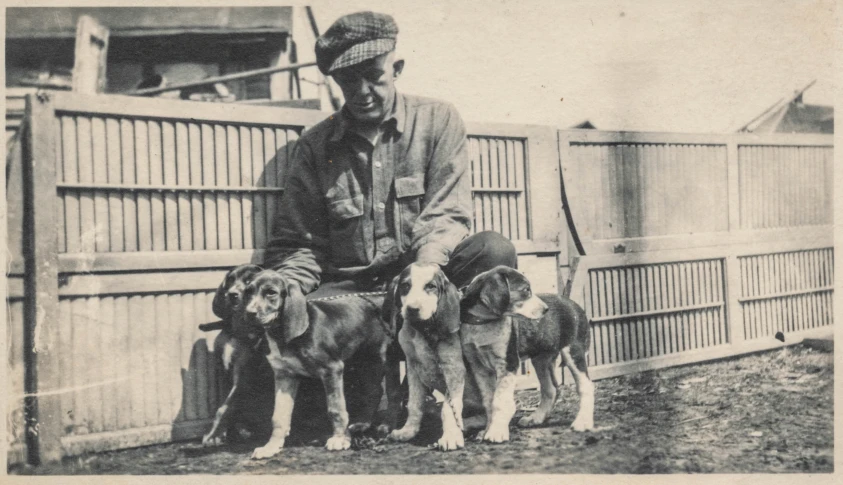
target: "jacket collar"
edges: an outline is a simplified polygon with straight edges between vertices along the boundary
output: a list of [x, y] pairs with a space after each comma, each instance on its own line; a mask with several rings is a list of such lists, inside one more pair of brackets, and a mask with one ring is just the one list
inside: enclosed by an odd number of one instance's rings
[[[380, 125], [386, 126], [394, 122], [393, 127], [397, 133], [403, 134], [405, 130], [406, 116], [406, 108], [403, 95], [396, 92], [392, 110], [390, 114]], [[355, 121], [351, 118], [345, 106], [331, 116], [336, 121], [334, 129], [329, 141], [336, 143], [342, 140], [348, 131], [353, 131]]]

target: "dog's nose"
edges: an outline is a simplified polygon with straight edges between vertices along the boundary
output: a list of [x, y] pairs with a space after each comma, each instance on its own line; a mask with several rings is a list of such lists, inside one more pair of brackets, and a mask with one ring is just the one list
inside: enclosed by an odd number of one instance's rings
[[229, 292], [228, 294], [227, 292], [227, 297], [230, 303], [235, 304], [239, 303], [240, 297], [241, 296], [237, 293]]
[[416, 306], [408, 306], [410, 305], [406, 306], [406, 310], [409, 315], [415, 316], [419, 314], [420, 312], [420, 308]]

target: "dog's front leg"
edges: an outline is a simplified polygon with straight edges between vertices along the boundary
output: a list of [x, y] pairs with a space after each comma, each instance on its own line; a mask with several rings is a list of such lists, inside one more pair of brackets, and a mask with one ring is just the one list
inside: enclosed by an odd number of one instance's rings
[[333, 451], [340, 451], [350, 448], [351, 442], [348, 427], [349, 417], [347, 412], [343, 386], [343, 373], [344, 367], [341, 361], [338, 363], [324, 370], [321, 376], [326, 393], [328, 414], [332, 422], [333, 430], [333, 436], [326, 441], [326, 449]]
[[515, 373], [507, 368], [506, 355], [507, 349], [502, 341], [493, 346], [491, 350], [495, 357], [494, 361], [495, 387], [492, 399], [491, 413], [488, 426], [483, 440], [495, 443], [509, 441], [509, 424], [515, 413], [516, 409], [514, 395], [516, 379]]
[[280, 452], [283, 447], [285, 439], [289, 435], [292, 412], [299, 382], [299, 378], [288, 376], [280, 376], [276, 374], [275, 379], [275, 403], [272, 418], [272, 424], [273, 428], [271, 436], [267, 444], [254, 450], [252, 457], [254, 459], [263, 459], [271, 457]]
[[408, 415], [404, 426], [400, 429], [395, 430], [390, 433], [389, 438], [398, 441], [408, 441], [415, 437], [419, 431], [423, 414], [423, 410], [425, 394], [425, 387], [420, 378], [416, 367], [420, 364], [414, 359], [415, 355], [407, 354], [406, 363], [406, 375], [409, 387], [408, 408]]
[[464, 447], [463, 424], [462, 414], [463, 410], [463, 395], [465, 383], [465, 367], [463, 359], [460, 340], [458, 335], [454, 335], [453, 339], [440, 342], [437, 351], [441, 369], [444, 378], [446, 395], [442, 407], [441, 414], [443, 433], [437, 444], [438, 448], [444, 451], [459, 449]]

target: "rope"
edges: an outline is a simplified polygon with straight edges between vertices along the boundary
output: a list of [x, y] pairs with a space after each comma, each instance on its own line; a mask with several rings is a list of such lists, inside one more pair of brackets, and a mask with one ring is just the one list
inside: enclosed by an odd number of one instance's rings
[[385, 291], [377, 291], [375, 292], [365, 292], [344, 294], [318, 298], [308, 299], [307, 302], [324, 301], [333, 300], [351, 297], [379, 296], [383, 296], [388, 293]]

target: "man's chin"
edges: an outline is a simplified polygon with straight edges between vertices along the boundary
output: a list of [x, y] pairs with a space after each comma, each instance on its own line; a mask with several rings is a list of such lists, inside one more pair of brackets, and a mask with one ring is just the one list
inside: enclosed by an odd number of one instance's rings
[[349, 109], [351, 115], [353, 119], [359, 122], [366, 123], [378, 123], [383, 120], [383, 114], [381, 110], [374, 109], [370, 110], [360, 110], [353, 108]]

